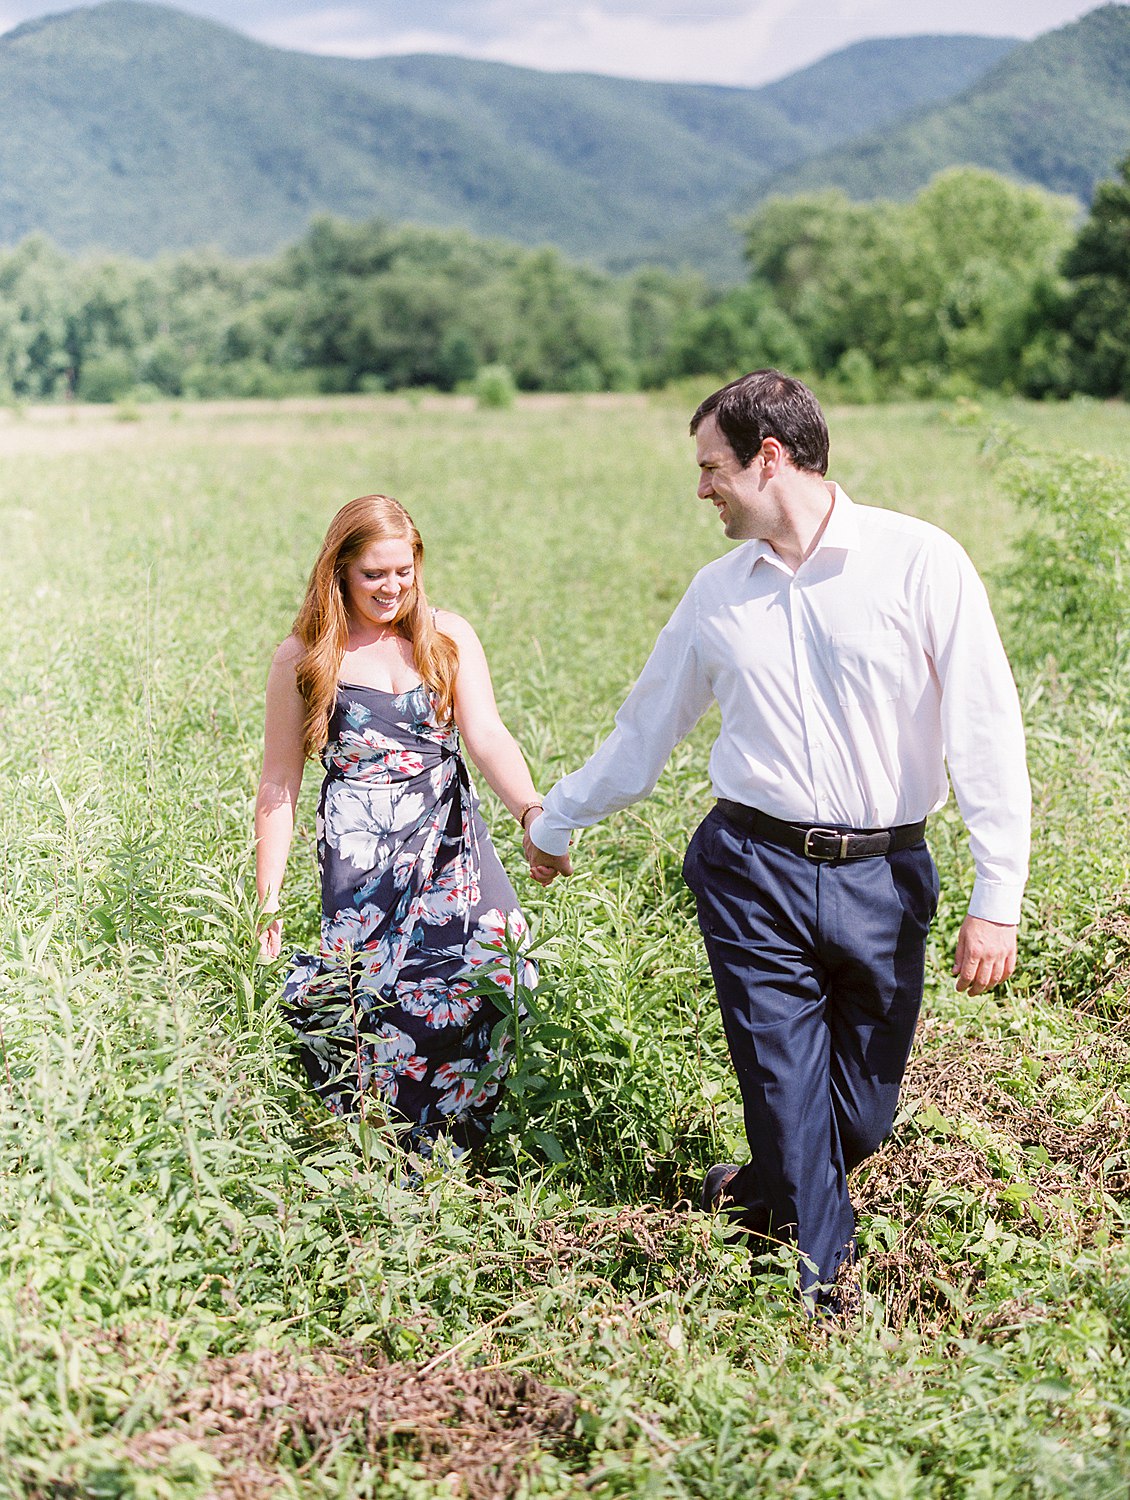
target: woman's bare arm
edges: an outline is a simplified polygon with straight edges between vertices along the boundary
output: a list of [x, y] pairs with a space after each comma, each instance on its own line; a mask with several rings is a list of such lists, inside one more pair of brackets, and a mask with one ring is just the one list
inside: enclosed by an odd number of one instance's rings
[[[255, 806], [256, 874], [259, 903], [265, 912], [277, 913], [294, 827], [295, 813], [305, 762], [303, 743], [305, 704], [297, 686], [295, 670], [303, 648], [290, 636], [275, 652], [267, 682], [264, 733], [264, 758]], [[276, 918], [260, 932], [260, 949], [265, 958], [277, 958], [281, 949], [281, 920]]]
[[468, 754], [488, 784], [516, 819], [532, 804], [537, 804], [538, 795], [522, 752], [499, 715], [486, 656], [475, 632], [467, 621], [446, 611], [440, 611], [437, 620], [438, 627], [454, 640], [459, 650], [459, 667], [455, 687], [455, 717]]

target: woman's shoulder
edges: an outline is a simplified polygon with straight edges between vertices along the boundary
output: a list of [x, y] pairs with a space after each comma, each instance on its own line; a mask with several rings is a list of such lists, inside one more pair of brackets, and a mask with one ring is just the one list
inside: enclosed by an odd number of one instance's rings
[[295, 668], [305, 655], [305, 648], [296, 635], [290, 634], [275, 650], [272, 660], [272, 665], [283, 668]]
[[477, 636], [471, 624], [463, 617], [452, 611], [436, 607], [433, 612], [436, 628], [453, 639], [458, 645], [461, 641], [476, 640]]

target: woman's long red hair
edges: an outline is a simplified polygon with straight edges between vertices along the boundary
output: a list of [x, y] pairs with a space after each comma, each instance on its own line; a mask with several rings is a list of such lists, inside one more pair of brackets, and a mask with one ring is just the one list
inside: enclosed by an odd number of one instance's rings
[[401, 539], [411, 543], [415, 581], [392, 627], [411, 644], [416, 671], [431, 691], [440, 722], [451, 722], [454, 710], [454, 687], [459, 655], [454, 641], [436, 628], [425, 594], [423, 576], [424, 549], [420, 534], [403, 506], [393, 498], [379, 494], [359, 497], [344, 505], [332, 519], [308, 582], [306, 594], [292, 629], [305, 651], [296, 668], [297, 685], [307, 707], [304, 728], [304, 748], [308, 757], [316, 758], [327, 742], [341, 663], [348, 643], [349, 621], [344, 588], [344, 571], [371, 543]]

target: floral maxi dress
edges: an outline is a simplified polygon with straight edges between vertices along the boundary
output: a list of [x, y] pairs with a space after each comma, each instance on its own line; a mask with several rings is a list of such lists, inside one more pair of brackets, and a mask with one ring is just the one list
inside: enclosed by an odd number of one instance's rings
[[340, 683], [322, 761], [326, 771], [318, 806], [317, 841], [322, 897], [321, 954], [296, 954], [282, 995], [311, 1084], [333, 1113], [357, 1113], [375, 1096], [405, 1133], [409, 1147], [426, 1149], [439, 1133], [466, 1148], [488, 1131], [506, 1064], [507, 1027], [491, 1038], [505, 1014], [516, 1020], [522, 1009], [521, 991], [536, 984], [536, 966], [521, 954], [528, 929], [480, 815], [454, 726], [439, 724], [425, 684], [398, 695], [367, 686]]

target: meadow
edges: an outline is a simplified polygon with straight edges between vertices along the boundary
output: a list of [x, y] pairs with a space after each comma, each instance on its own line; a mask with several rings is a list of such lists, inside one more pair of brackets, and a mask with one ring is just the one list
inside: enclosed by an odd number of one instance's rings
[[[1126, 621], [1130, 595], [1130, 423], [1122, 406], [942, 403], [832, 409], [833, 473], [857, 500], [911, 510], [956, 533], [989, 581], [1025, 703], [1038, 817], [1019, 973], [1003, 994], [960, 997], [947, 974], [972, 870], [954, 807], [933, 819], [930, 838], [944, 880], [920, 1034], [892, 1141], [858, 1172], [863, 1311], [849, 1326], [816, 1326], [799, 1312], [788, 1259], [756, 1280], [710, 1219], [687, 1208], [705, 1166], [742, 1150], [739, 1104], [680, 862], [688, 835], [709, 806], [710, 717], [675, 754], [653, 798], [577, 839], [577, 876], [544, 892], [523, 876], [515, 826], [487, 794], [484, 808], [537, 934], [544, 979], [487, 1156], [405, 1185], [379, 1132], [329, 1119], [305, 1090], [277, 1007], [280, 970], [255, 962], [251, 829], [266, 663], [288, 628], [327, 519], [350, 496], [381, 489], [405, 501], [425, 536], [431, 599], [468, 615], [486, 643], [501, 707], [545, 788], [595, 746], [692, 572], [727, 546], [710, 507], [698, 501], [687, 416], [706, 387], [658, 396], [530, 398], [496, 412], [457, 398], [370, 398], [0, 413], [0, 653], [0, 1495], [29, 1500], [431, 1496], [876, 1497], [1122, 1497], [1130, 1484], [1130, 1028], [1130, 868]], [[284, 950], [308, 942], [318, 926], [310, 771], [284, 900]]]

